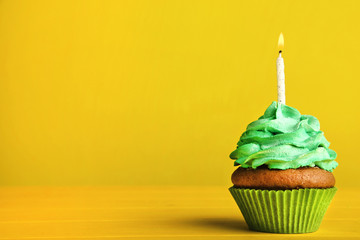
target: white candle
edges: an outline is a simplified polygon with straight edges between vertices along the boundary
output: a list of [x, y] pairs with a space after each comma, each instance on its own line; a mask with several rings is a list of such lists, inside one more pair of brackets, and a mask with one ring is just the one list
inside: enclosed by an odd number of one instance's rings
[[284, 40], [282, 32], [279, 37], [278, 46], [280, 50], [279, 53], [279, 57], [278, 57], [276, 62], [277, 68], [277, 79], [278, 97], [278, 103], [285, 104], [285, 80], [284, 65], [284, 61], [281, 55], [283, 46], [284, 46]]

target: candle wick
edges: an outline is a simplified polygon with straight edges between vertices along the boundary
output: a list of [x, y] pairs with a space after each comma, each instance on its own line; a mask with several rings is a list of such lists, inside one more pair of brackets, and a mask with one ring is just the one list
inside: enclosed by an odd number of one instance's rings
[[279, 53], [282, 53], [282, 50], [280, 50]]

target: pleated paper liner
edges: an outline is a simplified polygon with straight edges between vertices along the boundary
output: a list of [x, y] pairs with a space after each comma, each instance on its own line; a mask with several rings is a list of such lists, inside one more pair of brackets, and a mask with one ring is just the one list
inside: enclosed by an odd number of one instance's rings
[[241, 211], [247, 224], [251, 230], [276, 233], [307, 233], [316, 231], [319, 228], [324, 215], [331, 201], [338, 188], [314, 189], [309, 188], [305, 189], [283, 190], [263, 190], [236, 188], [231, 187], [229, 189]]

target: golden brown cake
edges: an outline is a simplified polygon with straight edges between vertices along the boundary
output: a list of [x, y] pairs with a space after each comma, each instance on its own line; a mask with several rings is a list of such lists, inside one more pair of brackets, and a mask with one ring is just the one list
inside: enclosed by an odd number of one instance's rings
[[317, 167], [303, 167], [296, 169], [276, 170], [278, 169], [269, 169], [265, 167], [254, 169], [250, 168], [246, 168], [238, 167], [232, 175], [231, 179], [235, 187], [244, 188], [278, 190], [290, 189], [311, 188], [327, 188], [334, 187], [335, 183], [335, 179], [332, 173], [328, 171], [321, 169]]

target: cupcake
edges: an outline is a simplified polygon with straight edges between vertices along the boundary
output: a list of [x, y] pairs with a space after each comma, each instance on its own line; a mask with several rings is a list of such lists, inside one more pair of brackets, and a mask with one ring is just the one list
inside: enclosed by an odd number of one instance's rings
[[336, 153], [329, 148], [329, 144], [320, 128], [319, 122], [315, 117], [308, 115], [301, 115], [297, 109], [275, 102], [273, 102], [259, 119], [250, 123], [237, 144], [237, 149], [230, 154], [230, 158], [235, 160], [234, 166], [239, 166], [232, 175], [231, 179], [233, 184], [229, 189], [241, 211], [247, 224], [251, 230], [276, 233], [306, 233], [316, 231], [319, 227], [326, 211], [336, 191], [335, 184], [335, 179], [332, 172], [339, 164], [335, 161]]

